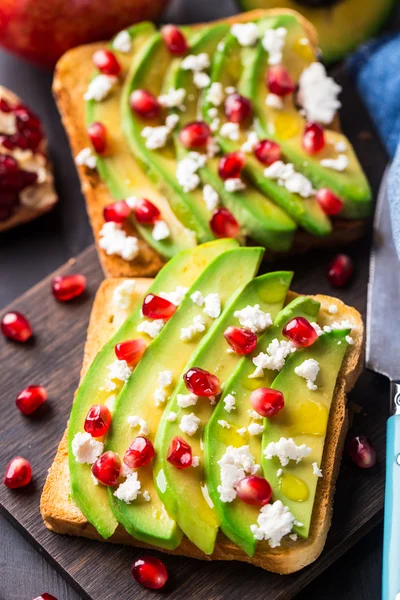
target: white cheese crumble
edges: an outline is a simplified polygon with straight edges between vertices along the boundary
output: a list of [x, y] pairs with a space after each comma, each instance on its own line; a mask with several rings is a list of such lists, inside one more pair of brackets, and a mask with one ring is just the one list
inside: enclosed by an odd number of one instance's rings
[[229, 86], [225, 88], [225, 92], [227, 95], [231, 95], [236, 93], [236, 88], [233, 86]]
[[199, 89], [203, 89], [209, 86], [211, 80], [209, 75], [203, 72], [195, 72], [193, 78], [194, 85]]
[[171, 131], [175, 128], [179, 121], [179, 116], [176, 114], [169, 114], [166, 118], [165, 123], [166, 127]]
[[262, 40], [262, 46], [269, 53], [268, 60], [268, 65], [276, 65], [282, 62], [282, 53], [286, 41], [287, 31], [284, 27], [280, 27], [276, 29], [268, 29], [265, 33]]
[[317, 462], [314, 462], [313, 464], [312, 462], [313, 474], [320, 478], [324, 477], [323, 476], [322, 470], [319, 468]]
[[319, 337], [321, 335], [324, 333], [319, 324], [315, 322], [311, 322], [312, 327], [313, 327]]
[[218, 318], [221, 313], [221, 302], [220, 297], [218, 293], [209, 293], [204, 299], [204, 307], [203, 312], [208, 316], [214, 319]]
[[184, 70], [190, 70], [194, 72], [200, 72], [206, 70], [210, 65], [210, 60], [209, 56], [205, 53], [201, 53], [197, 55], [189, 55], [184, 58], [181, 64], [181, 68]]
[[197, 468], [200, 464], [200, 457], [198, 456], [193, 456], [192, 459], [192, 465], [190, 465], [194, 468]]
[[218, 420], [218, 424], [223, 428], [231, 429], [231, 426], [226, 420], [220, 419], [222, 420]]
[[227, 394], [224, 398], [224, 409], [229, 413], [233, 410], [235, 410], [236, 409], [235, 404], [236, 401], [234, 396], [231, 394]]
[[298, 538], [297, 534], [290, 534], [288, 537], [294, 542], [296, 542]]
[[232, 122], [228, 121], [228, 122], [224, 123], [220, 129], [219, 134], [223, 137], [232, 141], [238, 141], [240, 136], [239, 124], [237, 123]]
[[[213, 119], [214, 118], [218, 116], [218, 109], [214, 106], [207, 110], [207, 113], [209, 117]], [[212, 84], [210, 89], [211, 89], [214, 84]]]
[[206, 147], [207, 153], [207, 157], [210, 158], [214, 158], [221, 150], [220, 146], [216, 138], [214, 137], [209, 137], [207, 143], [207, 149]]
[[[213, 105], [215, 107], [219, 107], [222, 103], [224, 99], [224, 93], [222, 84], [219, 82], [213, 82], [207, 92], [206, 101]], [[212, 118], [216, 117], [218, 113], [216, 110], [212, 113], [210, 112], [214, 109], [209, 109], [208, 114]]]
[[259, 31], [256, 23], [249, 22], [244, 24], [238, 23], [232, 25], [230, 30], [231, 34], [235, 37], [240, 45], [244, 47], [254, 46], [259, 38]]
[[230, 178], [226, 180], [225, 179], [224, 186], [226, 191], [232, 193], [246, 189], [246, 186], [244, 182], [239, 178]]
[[237, 433], [242, 436], [243, 436], [247, 433], [247, 429], [246, 427], [242, 427], [242, 428], [237, 429]]
[[144, 321], [137, 326], [137, 331], [145, 333], [154, 339], [160, 332], [164, 326], [166, 322], [162, 319], [158, 319], [151, 321]]
[[192, 293], [190, 297], [194, 304], [195, 304], [200, 307], [202, 307], [204, 304], [204, 298], [201, 292], [200, 291], [196, 291]]
[[335, 144], [335, 148], [337, 152], [346, 152], [347, 148], [347, 145], [342, 139]]
[[197, 173], [198, 169], [204, 166], [206, 162], [206, 157], [196, 152], [190, 152], [189, 155], [182, 160], [178, 162], [176, 170], [176, 176], [179, 184], [185, 192], [189, 192], [197, 188], [200, 183], [200, 178]]
[[80, 464], [93, 464], [99, 457], [102, 454], [104, 446], [102, 442], [95, 440], [88, 432], [77, 432], [74, 437], [71, 445], [73, 454], [76, 461]]
[[305, 445], [307, 444], [297, 445], [292, 438], [281, 437], [278, 442], [270, 442], [263, 452], [266, 459], [271, 459], [276, 456], [280, 461], [282, 467], [287, 466], [290, 460], [294, 460], [297, 464], [305, 457], [311, 453], [312, 449]]
[[192, 393], [188, 393], [190, 394], [177, 394], [177, 403], [179, 407], [183, 408], [187, 408], [187, 407], [196, 405], [196, 404], [198, 400], [198, 396]]
[[177, 413], [173, 411], [170, 411], [166, 417], [167, 421], [171, 422], [175, 422], [177, 417]]
[[277, 110], [281, 110], [283, 107], [283, 102], [282, 98], [276, 95], [277, 94], [268, 93], [266, 97], [265, 104], [269, 107]]
[[316, 193], [314, 189], [313, 189], [311, 181], [306, 178], [303, 174], [295, 171], [293, 164], [277, 160], [264, 170], [264, 176], [269, 179], [276, 180], [279, 186], [286, 188], [289, 192], [298, 194], [304, 198], [308, 198]]
[[206, 183], [203, 188], [203, 198], [208, 210], [213, 213], [218, 206], [220, 200], [218, 194], [212, 186]]
[[128, 475], [125, 481], [119, 485], [114, 494], [118, 499], [128, 504], [137, 499], [137, 497], [140, 492], [141, 484], [138, 478], [137, 472], [136, 471]]
[[353, 345], [354, 344], [354, 340], [351, 336], [347, 335], [349, 336], [345, 336], [347, 337], [345, 338], [347, 342], [349, 345]]
[[163, 94], [158, 97], [158, 101], [160, 105], [167, 108], [180, 107], [182, 104], [186, 96], [186, 91], [183, 87], [178, 89], [171, 89], [165, 94]]
[[159, 293], [160, 297], [169, 301], [175, 305], [175, 306], [179, 306], [188, 291], [189, 288], [182, 286], [177, 286], [174, 292], [161, 292]]
[[166, 222], [162, 220], [157, 220], [153, 228], [152, 232], [152, 236], [154, 240], [159, 241], [166, 239], [170, 237], [170, 230]]
[[254, 436], [259, 435], [264, 431], [264, 426], [260, 424], [256, 423], [251, 423], [248, 427], [248, 431], [250, 435]]
[[150, 431], [148, 424], [144, 419], [136, 415], [132, 416], [129, 416], [127, 420], [128, 423], [131, 428], [134, 428], [139, 427], [139, 435], [145, 435], [143, 436], [149, 435]]
[[320, 164], [325, 167], [339, 172], [344, 171], [348, 167], [349, 161], [346, 155], [344, 154], [339, 154], [337, 158], [333, 159], [327, 158], [320, 161]]
[[242, 144], [241, 149], [242, 151], [248, 154], [252, 154], [259, 141], [257, 133], [255, 131], [251, 131], [248, 133], [247, 140]]
[[115, 37], [112, 43], [113, 48], [118, 51], [124, 53], [129, 53], [132, 48], [132, 42], [130, 34], [127, 30], [121, 30]]
[[128, 236], [119, 224], [111, 221], [104, 223], [100, 232], [99, 246], [105, 251], [107, 255], [117, 255], [127, 261], [133, 260], [137, 255], [139, 251], [139, 247], [137, 238], [132, 236]]
[[308, 389], [315, 391], [317, 388], [315, 381], [320, 370], [319, 363], [314, 359], [308, 359], [294, 369], [295, 373], [306, 380]]
[[292, 531], [293, 525], [298, 524], [288, 507], [284, 506], [280, 499], [271, 504], [267, 504], [261, 508], [257, 521], [257, 525], [251, 525], [250, 528], [253, 535], [256, 540], [267, 540], [271, 548], [280, 546], [282, 538]]
[[197, 431], [199, 427], [200, 420], [193, 412], [188, 415], [184, 415], [182, 418], [179, 426], [180, 430], [190, 436], [193, 436]]
[[274, 338], [266, 349], [266, 353], [261, 353], [253, 358], [253, 364], [257, 367], [253, 374], [248, 377], [253, 378], [258, 378], [263, 377], [263, 373], [264, 369], [267, 369], [280, 371], [284, 365], [286, 357], [290, 354], [296, 351], [296, 348], [292, 342], [283, 340], [280, 341], [276, 338]]
[[82, 149], [75, 157], [75, 163], [80, 166], [84, 166], [92, 170], [96, 169], [97, 163], [97, 158], [91, 148], [87, 147]]
[[219, 118], [213, 118], [213, 119], [210, 124], [210, 129], [213, 133], [218, 131], [220, 126], [221, 121], [220, 120]]
[[149, 126], [144, 127], [141, 132], [141, 136], [146, 139], [145, 145], [148, 149], [155, 150], [164, 147], [167, 143], [170, 132], [170, 128], [165, 125], [153, 127]]
[[208, 488], [206, 484], [205, 484], [201, 486], [201, 490], [204, 498], [210, 508], [213, 509], [214, 505], [211, 498], [209, 494]]
[[251, 453], [248, 445], [236, 448], [229, 445], [224, 454], [218, 462], [220, 469], [221, 483], [217, 489], [222, 502], [232, 502], [236, 497], [236, 484], [248, 474], [255, 475], [259, 470], [259, 465], [255, 463], [254, 457]]
[[172, 383], [173, 376], [172, 372], [168, 370], [164, 370], [159, 372], [157, 380], [158, 385], [154, 392], [154, 397], [156, 406], [159, 406], [166, 401], [167, 397], [167, 389]]
[[122, 461], [120, 475], [125, 478], [132, 474], [134, 471], [123, 462]]
[[350, 321], [346, 319], [341, 320], [343, 321], [337, 321], [333, 322], [329, 325], [324, 326], [323, 330], [328, 333], [334, 330], [352, 329], [356, 329], [355, 325]]
[[147, 502], [149, 502], [151, 500], [151, 496], [147, 490], [144, 490], [142, 496], [143, 494], [143, 499]]
[[106, 381], [105, 388], [108, 392], [116, 389], [117, 385], [114, 380], [125, 383], [129, 378], [131, 374], [131, 370], [128, 364], [125, 360], [120, 360], [116, 359], [114, 362], [107, 366], [109, 372], [108, 377]]
[[90, 82], [86, 92], [83, 99], [87, 101], [92, 100], [99, 102], [107, 98], [116, 84], [119, 78], [109, 75], [101, 74], [98, 75]]
[[247, 413], [251, 419], [256, 420], [261, 420], [263, 417], [258, 413], [254, 410], [253, 409], [249, 409], [248, 408]]
[[265, 331], [268, 327], [272, 325], [272, 321], [270, 313], [263, 312], [260, 308], [259, 303], [253, 306], [249, 305], [242, 309], [234, 312], [234, 317], [238, 319], [240, 323], [243, 328], [250, 329], [254, 333]]
[[299, 88], [298, 99], [304, 110], [307, 120], [326, 124], [330, 124], [341, 104], [337, 97], [341, 91], [341, 87], [330, 77], [328, 77], [324, 66], [318, 62], [314, 62], [302, 72], [299, 81]]
[[282, 476], [283, 472], [283, 469], [281, 468], [280, 467], [277, 471], [276, 475], [278, 478]]
[[129, 308], [131, 304], [132, 299], [132, 295], [136, 284], [135, 280], [131, 280], [127, 279], [120, 284], [116, 287], [113, 293], [112, 301], [115, 306], [120, 309], [125, 310]]
[[338, 308], [337, 305], [333, 304], [330, 304], [328, 308], [328, 312], [331, 314], [336, 314], [338, 312]]
[[181, 328], [180, 339], [183, 341], [188, 341], [192, 340], [194, 336], [198, 333], [204, 332], [206, 328], [205, 321], [201, 315], [196, 315], [193, 319], [192, 324], [187, 327]]

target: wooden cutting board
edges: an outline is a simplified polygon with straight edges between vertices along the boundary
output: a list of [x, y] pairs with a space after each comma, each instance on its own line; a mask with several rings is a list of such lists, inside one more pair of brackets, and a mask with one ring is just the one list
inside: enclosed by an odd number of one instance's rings
[[[255, 600], [288, 600], [374, 527], [382, 518], [384, 481], [385, 429], [388, 407], [388, 386], [386, 380], [366, 371], [350, 396], [350, 410], [353, 417], [353, 432], [369, 435], [377, 449], [378, 463], [374, 469], [363, 471], [354, 466], [345, 454], [337, 486], [333, 523], [324, 552], [316, 562], [299, 573], [288, 576], [275, 575], [242, 563], [204, 562], [178, 557], [162, 556], [172, 577], [166, 593], [161, 594], [150, 592], [136, 585], [130, 573], [131, 564], [142, 550], [53, 534], [44, 527], [39, 512], [40, 493], [68, 417], [74, 392], [78, 382], [84, 342], [93, 296], [103, 276], [93, 246], [60, 269], [59, 273], [82, 272], [88, 277], [88, 290], [84, 297], [70, 304], [58, 304], [50, 294], [50, 277], [44, 280], [12, 304], [12, 309], [19, 310], [29, 316], [35, 332], [35, 340], [25, 345], [17, 345], [0, 339], [0, 360], [2, 376], [0, 390], [2, 417], [0, 440], [0, 471], [13, 456], [20, 454], [32, 461], [34, 482], [25, 489], [13, 491], [0, 484], [0, 504], [5, 514], [66, 578], [81, 595], [92, 600], [121, 600], [169, 597], [176, 599], [214, 600], [251, 598]], [[344, 129], [352, 140], [376, 191], [386, 160], [383, 150], [372, 134], [370, 124], [360, 103], [351, 86], [347, 85], [344, 100], [346, 111], [343, 116]], [[320, 252], [274, 262], [274, 269], [287, 268], [295, 270], [293, 288], [296, 292], [333, 294], [325, 276], [326, 264], [333, 255], [332, 251]], [[356, 274], [350, 288], [339, 291], [338, 296], [365, 314], [370, 239], [366, 238], [348, 249], [356, 264]], [[20, 414], [14, 403], [15, 396], [24, 386], [35, 383], [45, 385], [49, 393], [49, 401], [38, 414], [28, 418]]]

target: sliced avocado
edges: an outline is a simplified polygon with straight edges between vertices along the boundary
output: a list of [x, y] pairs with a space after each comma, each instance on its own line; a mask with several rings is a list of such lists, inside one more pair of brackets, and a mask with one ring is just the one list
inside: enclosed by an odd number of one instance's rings
[[[285, 251], [290, 248], [296, 227], [295, 223], [288, 215], [262, 194], [249, 182], [245, 191], [231, 192], [226, 191], [223, 180], [218, 176], [218, 167], [219, 157], [208, 160], [206, 165], [199, 172], [203, 183], [211, 185], [218, 194], [222, 202], [232, 213], [248, 235], [257, 242], [276, 251]], [[201, 109], [201, 103], [204, 96], [194, 85], [192, 73], [179, 67], [178, 68], [176, 62], [173, 66], [173, 75], [170, 79], [171, 87], [178, 89], [182, 88], [186, 90], [186, 110], [180, 114], [180, 128], [196, 120]], [[190, 53], [195, 55], [205, 52], [211, 57], [214, 55], [217, 45], [228, 30], [228, 24], [220, 24], [201, 30], [192, 40]], [[180, 143], [177, 134], [175, 140], [177, 148], [178, 158], [188, 154]]]
[[124, 87], [122, 98], [122, 124], [125, 135], [132, 152], [159, 191], [166, 196], [174, 213], [185, 227], [195, 232], [199, 242], [204, 242], [214, 238], [209, 226], [209, 214], [203, 201], [201, 191], [197, 189], [190, 192], [184, 192], [177, 180], [176, 175], [177, 163], [173, 146], [170, 140], [164, 148], [153, 150], [146, 147], [145, 139], [141, 135], [144, 128], [148, 126], [154, 127], [164, 125], [166, 113], [161, 116], [150, 120], [139, 117], [130, 107], [129, 98], [134, 89], [145, 89], [157, 97], [162, 93], [163, 74], [167, 72], [172, 61], [172, 57], [163, 41], [161, 34], [157, 32], [140, 50], [137, 56], [128, 81]]
[[[202, 444], [202, 431], [215, 409], [208, 398], [199, 398], [196, 405], [180, 409], [176, 395], [189, 393], [181, 377], [169, 401], [160, 424], [156, 438], [156, 461], [154, 467], [154, 474], [158, 491], [168, 511], [176, 520], [179, 526], [191, 541], [206, 554], [212, 554], [220, 521], [218, 513], [212, 508], [206, 498], [208, 493], [204, 491], [204, 468]], [[253, 280], [240, 290], [231, 298], [220, 317], [204, 338], [184, 368], [184, 373], [193, 367], [199, 367], [216, 375], [225, 388], [241, 357], [237, 353], [228, 352], [229, 347], [224, 337], [224, 332], [228, 326], [239, 324], [233, 313], [248, 306], [258, 304], [262, 310], [270, 313], [273, 319], [282, 307], [292, 276], [289, 272], [278, 272], [264, 275]], [[200, 465], [195, 468], [177, 469], [167, 461], [167, 452], [172, 439], [178, 435], [190, 444], [194, 456], [200, 457]], [[180, 429], [181, 418], [192, 413], [200, 420], [199, 427], [195, 435], [189, 436]], [[177, 418], [172, 422], [167, 419], [171, 411], [177, 414]], [[209, 288], [213, 291], [219, 288]]]
[[[167, 224], [171, 234], [166, 240], [155, 240], [152, 235], [152, 227], [140, 225], [135, 219], [135, 226], [143, 238], [164, 257], [169, 258], [181, 251], [197, 245], [194, 233], [183, 226], [171, 209], [167, 200], [154, 186], [132, 156], [122, 130], [121, 119], [121, 109], [122, 83], [118, 86], [110, 96], [100, 103], [90, 99], [86, 104], [86, 125], [96, 122], [104, 124], [108, 133], [108, 140], [111, 150], [109, 154], [97, 156], [97, 168], [100, 175], [115, 199], [120, 200], [131, 196], [144, 197], [150, 200], [159, 208], [163, 219]], [[135, 65], [135, 57], [141, 47], [148, 41], [155, 31], [153, 24], [144, 22], [132, 27], [128, 30], [132, 41], [131, 51], [127, 53], [118, 52], [114, 49], [121, 67], [122, 73], [121, 82], [130, 77], [128, 73]]]
[[381, 0], [367, 3], [363, 0], [237, 0], [243, 10], [264, 9], [291, 9], [299, 12], [314, 25], [318, 33], [319, 45], [322, 51], [324, 61], [329, 64], [341, 59], [367, 39], [376, 35], [386, 22], [396, 4], [396, 0]]
[[[264, 176], [265, 167], [251, 154], [246, 154], [246, 163], [244, 169], [245, 174], [262, 193], [290, 216], [294, 221], [313, 234], [321, 236], [328, 235], [332, 229], [330, 221], [319, 205], [315, 198], [309, 198], [305, 199], [296, 194], [290, 192], [275, 181]], [[212, 66], [211, 77], [211, 82], [221, 82], [224, 88], [233, 86], [237, 88], [239, 92], [246, 96], [253, 98], [248, 89], [248, 73], [257, 53], [257, 48], [242, 48], [235, 37], [230, 32], [219, 45], [214, 55]], [[242, 132], [239, 142], [234, 142], [219, 135], [218, 140], [225, 153], [239, 151], [247, 136]], [[203, 117], [209, 124], [212, 120], [208, 112], [212, 105], [205, 100], [203, 107]], [[218, 116], [221, 123], [226, 122], [226, 118], [220, 106]], [[264, 88], [264, 79], [259, 79], [258, 88]]]
[[[137, 295], [138, 305], [113, 337], [100, 351], [92, 363], [78, 391], [72, 409], [68, 429], [68, 450], [71, 492], [72, 498], [87, 519], [105, 539], [110, 537], [117, 526], [117, 522], [109, 506], [106, 489], [102, 485], [94, 486], [91, 474], [91, 466], [87, 464], [81, 464], [76, 461], [71, 448], [72, 441], [77, 433], [84, 431], [83, 426], [89, 408], [95, 404], [104, 404], [112, 393], [104, 389], [108, 374], [107, 366], [116, 360], [114, 348], [117, 343], [134, 338], [143, 338], [148, 344], [151, 340], [146, 334], [137, 332], [137, 327], [141, 320], [141, 295]], [[205, 244], [179, 254], [164, 266], [148, 290], [155, 294], [174, 291], [177, 285], [189, 287], [212, 260], [227, 249], [237, 247], [237, 241], [224, 239]]]
[[[242, 358], [233, 374], [226, 384], [223, 395], [218, 404], [204, 432], [204, 445], [206, 480], [207, 487], [220, 521], [222, 532], [249, 555], [253, 557], [257, 543], [249, 527], [256, 522], [259, 510], [255, 507], [244, 503], [238, 498], [229, 503], [221, 501], [217, 487], [221, 484], [220, 469], [218, 462], [224, 454], [228, 446], [240, 447], [248, 444], [257, 464], [261, 460], [261, 436], [242, 435], [237, 433], [238, 429], [249, 426], [252, 420], [247, 411], [252, 409], [250, 398], [252, 391], [261, 387], [270, 387], [277, 371], [265, 370], [263, 379], [253, 379], [248, 377], [254, 372], [253, 357], [266, 348], [274, 338], [283, 339], [282, 328], [289, 320], [296, 316], [302, 316], [312, 321], [316, 320], [320, 305], [315, 300], [305, 297], [299, 297], [286, 306], [278, 315], [273, 326], [266, 331], [260, 338], [256, 349], [250, 356]], [[231, 412], [225, 411], [224, 400], [229, 393], [234, 393], [235, 407]], [[223, 428], [217, 422], [222, 419], [227, 421], [231, 425], [231, 429]]]
[[[164, 409], [164, 404], [156, 405], [154, 394], [158, 386], [157, 378], [161, 371], [171, 371], [173, 386], [179, 380], [182, 370], [204, 334], [200, 332], [188, 341], [181, 340], [181, 329], [189, 327], [197, 315], [204, 317], [206, 328], [211, 326], [212, 319], [205, 316], [202, 310], [189, 296], [198, 289], [204, 296], [218, 290], [223, 306], [234, 291], [252, 278], [257, 270], [263, 253], [262, 248], [237, 248], [221, 254], [203, 270], [191, 287], [177, 310], [147, 350], [117, 399], [111, 429], [106, 441], [106, 448], [118, 453], [122, 457], [138, 433], [128, 425], [128, 416], [138, 416], [146, 421], [149, 428], [148, 438], [154, 441]], [[114, 515], [130, 534], [141, 541], [172, 550], [180, 544], [181, 534], [175, 522], [165, 509], [161, 500], [158, 496], [153, 480], [152, 464], [137, 470], [142, 490], [150, 493], [150, 501], [146, 502], [141, 500], [128, 504], [115, 497], [112, 489], [109, 489], [109, 498]]]
[[[281, 500], [301, 525], [296, 525], [293, 530], [304, 538], [308, 538], [317, 484], [319, 477], [313, 471], [313, 462], [320, 469], [331, 407], [334, 400], [333, 396], [338, 375], [348, 344], [346, 338], [351, 330], [334, 330], [320, 336], [311, 347], [292, 353], [271, 386], [284, 394], [285, 406], [273, 419], [265, 420], [265, 428], [262, 441], [263, 451], [270, 442], [278, 442], [281, 437], [292, 438], [297, 445], [305, 444], [313, 451], [297, 464], [293, 461], [283, 468], [278, 458], [267, 459], [262, 455], [262, 468], [265, 476], [272, 486], [274, 500]], [[320, 369], [315, 383], [318, 387], [313, 391], [309, 389], [305, 379], [293, 371], [307, 359], [314, 359], [319, 363]], [[278, 475], [278, 469], [282, 468], [282, 475]]]

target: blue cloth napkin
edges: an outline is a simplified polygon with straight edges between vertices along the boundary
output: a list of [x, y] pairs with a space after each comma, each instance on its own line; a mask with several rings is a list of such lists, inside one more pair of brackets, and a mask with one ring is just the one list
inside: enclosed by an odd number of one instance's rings
[[393, 236], [397, 251], [400, 259], [400, 33], [394, 33], [370, 42], [365, 45], [355, 54], [348, 59], [347, 66], [354, 75], [359, 92], [370, 113], [372, 119], [393, 161], [388, 178], [388, 196], [392, 221]]

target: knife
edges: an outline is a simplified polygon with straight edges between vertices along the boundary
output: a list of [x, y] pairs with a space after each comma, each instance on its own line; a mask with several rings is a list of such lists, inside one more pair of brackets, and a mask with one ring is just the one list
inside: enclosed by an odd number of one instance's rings
[[382, 580], [382, 600], [400, 600], [400, 301], [400, 262], [396, 252], [392, 232], [387, 192], [387, 171], [384, 176], [379, 194], [374, 222], [374, 237], [370, 263], [370, 276], [368, 290], [367, 329], [367, 343], [366, 356], [367, 368], [388, 377], [390, 381], [391, 415], [387, 423], [386, 462], [383, 563]]

